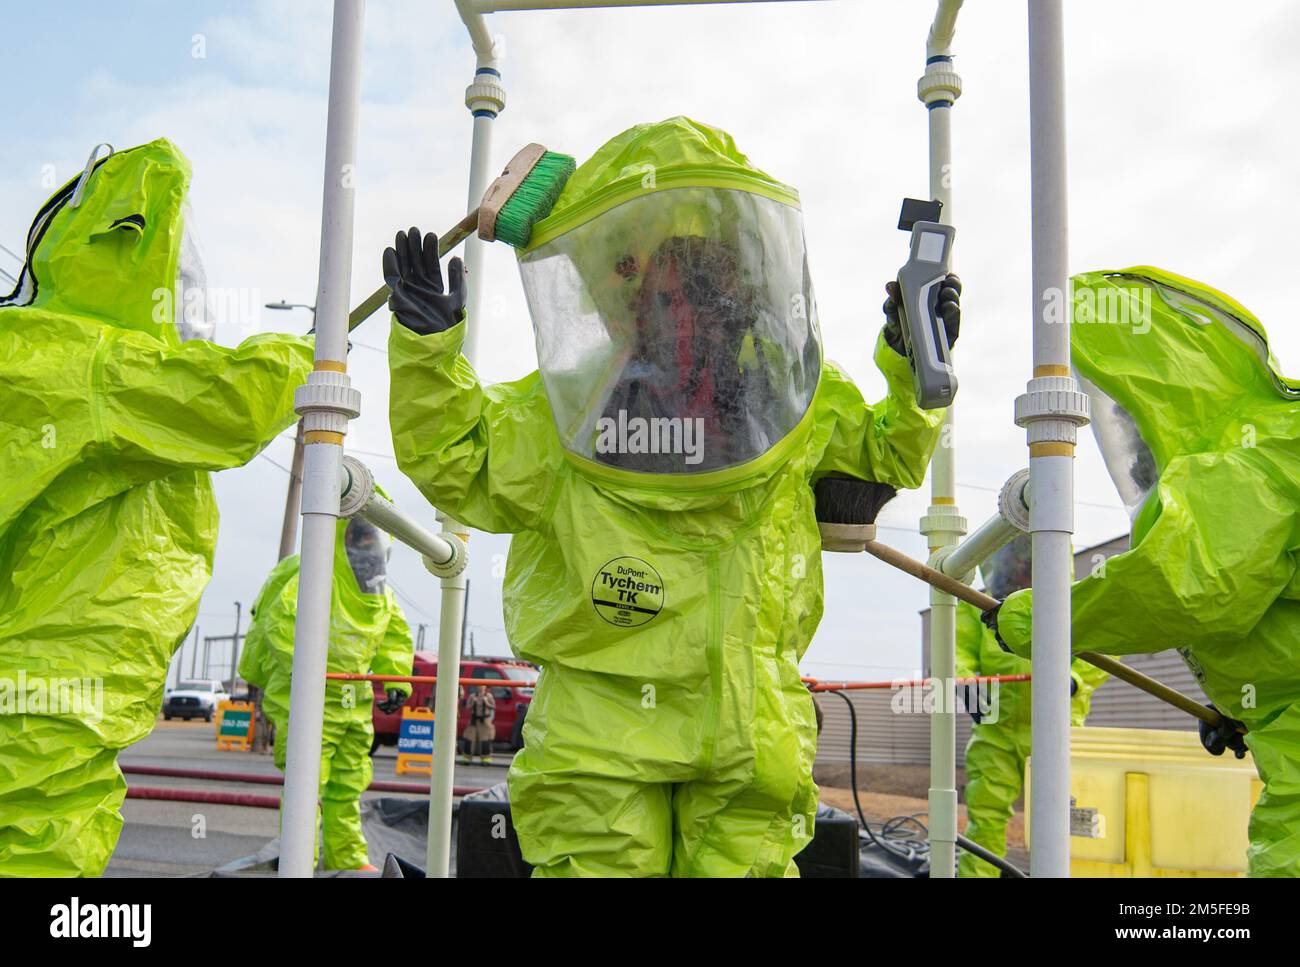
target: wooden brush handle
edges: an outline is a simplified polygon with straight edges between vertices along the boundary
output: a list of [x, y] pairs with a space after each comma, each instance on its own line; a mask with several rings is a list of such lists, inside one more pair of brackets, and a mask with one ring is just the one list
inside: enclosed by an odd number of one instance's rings
[[[962, 582], [887, 545], [868, 540], [864, 550], [881, 560], [921, 580], [942, 591], [985, 611], [999, 606], [998, 600], [971, 587]], [[1216, 727], [1222, 724], [1222, 716], [1216, 711], [1128, 666], [1113, 658], [1092, 652], [1078, 652], [1076, 656], [1159, 699]]]
[[[480, 210], [476, 208], [468, 214], [450, 230], [439, 237], [439, 258], [443, 257], [472, 234], [478, 227]], [[391, 294], [391, 289], [384, 283], [348, 315], [348, 331], [352, 331], [384, 305]]]

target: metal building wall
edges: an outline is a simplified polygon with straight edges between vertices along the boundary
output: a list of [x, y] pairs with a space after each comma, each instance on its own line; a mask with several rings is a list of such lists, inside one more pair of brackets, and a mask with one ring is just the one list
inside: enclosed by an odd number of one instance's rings
[[[895, 712], [890, 703], [898, 693], [891, 690], [863, 690], [843, 693], [853, 702], [858, 718], [858, 761], [866, 763], [895, 764], [916, 764], [929, 762], [930, 716], [922, 711]], [[818, 743], [817, 762], [822, 764], [850, 762], [850, 717], [845, 701], [833, 695], [821, 694], [816, 697], [823, 712], [823, 729]], [[964, 761], [964, 749], [970, 733], [971, 723], [967, 715], [957, 715], [958, 765]]]

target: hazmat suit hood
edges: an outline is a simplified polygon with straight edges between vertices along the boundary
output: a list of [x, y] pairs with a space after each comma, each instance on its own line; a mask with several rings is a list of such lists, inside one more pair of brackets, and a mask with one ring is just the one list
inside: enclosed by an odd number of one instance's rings
[[1074, 365], [1092, 401], [1092, 427], [1108, 469], [1127, 508], [1135, 518], [1171, 460], [1188, 454], [1252, 447], [1293, 446], [1290, 427], [1300, 395], [1300, 383], [1281, 374], [1260, 321], [1232, 298], [1201, 283], [1147, 265], [1116, 271], [1091, 272], [1074, 277], [1075, 314], [1071, 334]]
[[146, 331], [171, 345], [190, 338], [211, 338], [211, 327], [205, 313], [206, 283], [200, 250], [186, 202], [192, 172], [187, 158], [167, 139], [116, 152], [106, 145], [97, 146], [84, 170], [50, 197], [32, 222], [25, 247], [25, 263], [14, 291], [0, 300], [0, 307], [19, 307], [31, 311], [33, 323], [45, 314], [84, 318], [88, 325], [102, 325]]
[[386, 565], [391, 552], [391, 538], [372, 523], [360, 517], [349, 520], [343, 535], [344, 551], [352, 573], [360, 591], [367, 594], [381, 594], [386, 586]]
[[[393, 616], [402, 616], [392, 588], [386, 582], [386, 564], [391, 554], [392, 536], [359, 518], [338, 518], [336, 526], [331, 593], [331, 636], [330, 671], [365, 671], [344, 666], [353, 657], [360, 638], [383, 636]], [[240, 675], [267, 691], [268, 715], [287, 718], [292, 647], [301, 558], [297, 553], [281, 560], [269, 574], [253, 608], [253, 622], [240, 659]], [[402, 617], [397, 637], [410, 646], [409, 629]], [[274, 638], [284, 652], [279, 663], [268, 652]], [[392, 685], [409, 692], [409, 685], [398, 683]], [[376, 484], [376, 492], [387, 498], [387, 493]], [[364, 545], [365, 551], [359, 555], [357, 545]], [[356, 539], [365, 533], [364, 542]], [[340, 688], [337, 682], [328, 687]]]
[[1032, 581], [1032, 547], [1029, 535], [1021, 534], [989, 557], [979, 566], [979, 572], [984, 581], [985, 591], [1000, 600], [1005, 598], [1013, 592], [1030, 586]]
[[92, 702], [44, 702], [22, 714], [0, 714], [0, 866], [6, 875], [101, 875], [117, 842], [126, 787], [115, 756], [154, 729], [168, 667], [194, 621], [211, 573], [220, 520], [210, 472], [243, 466], [294, 421], [293, 393], [311, 371], [311, 342], [298, 336], [259, 334], [230, 349], [202, 341], [180, 342], [172, 290], [180, 269], [189, 164], [170, 142], [158, 141], [106, 156], [100, 147], [84, 170], [40, 205], [25, 244], [25, 261], [13, 294], [0, 300], [0, 452], [5, 453], [0, 518], [0, 681], [38, 674], [51, 680], [94, 682]]
[[[392, 536], [368, 521], [358, 516], [353, 518], [340, 518], [337, 523], [334, 558], [335, 592], [355, 605], [373, 607], [376, 599], [389, 595], [386, 582], [387, 563], [392, 553]], [[376, 483], [375, 492], [386, 499], [391, 499], [385, 490]]]
[[541, 377], [565, 454], [584, 472], [632, 488], [723, 491], [751, 483], [780, 465], [802, 432], [820, 379], [821, 349], [797, 193], [751, 165], [726, 132], [681, 117], [629, 129], [610, 141], [572, 175], [550, 216], [538, 223], [519, 264], [535, 328]]

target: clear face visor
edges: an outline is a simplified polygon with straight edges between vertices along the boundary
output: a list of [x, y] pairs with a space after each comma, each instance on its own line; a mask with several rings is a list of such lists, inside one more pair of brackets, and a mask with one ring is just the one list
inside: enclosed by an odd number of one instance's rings
[[183, 204], [182, 213], [183, 233], [174, 292], [175, 324], [182, 342], [198, 339], [209, 341], [213, 339], [216, 321], [210, 319], [207, 312], [207, 279], [191, 207], [187, 201]]
[[1132, 416], [1118, 403], [1095, 384], [1079, 376], [1081, 387], [1090, 396], [1091, 412], [1091, 427], [1109, 474], [1131, 519], [1135, 517], [1158, 480], [1158, 470], [1152, 453]]
[[618, 468], [660, 474], [691, 474], [737, 467], [762, 456], [795, 428], [812, 402], [820, 373], [821, 346], [798, 209], [743, 190], [680, 187], [630, 200], [521, 257], [520, 268], [535, 330], [540, 371], [562, 443], [577, 456]]
[[1026, 534], [1021, 534], [989, 557], [980, 565], [979, 570], [988, 594], [1001, 600], [1014, 592], [1031, 586], [1032, 572], [1031, 537]]
[[345, 552], [358, 586], [363, 593], [380, 594], [385, 590], [387, 560], [391, 551], [391, 538], [371, 523], [361, 518], [351, 518], [345, 530]]

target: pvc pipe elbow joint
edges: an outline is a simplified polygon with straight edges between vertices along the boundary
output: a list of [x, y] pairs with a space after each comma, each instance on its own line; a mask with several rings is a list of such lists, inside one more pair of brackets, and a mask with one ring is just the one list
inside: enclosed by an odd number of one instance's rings
[[462, 573], [468, 565], [468, 549], [466, 541], [458, 534], [444, 531], [440, 536], [451, 547], [452, 555], [450, 559], [441, 563], [435, 562], [427, 555], [422, 555], [422, 560], [427, 570], [436, 577], [443, 579], [455, 577]]

